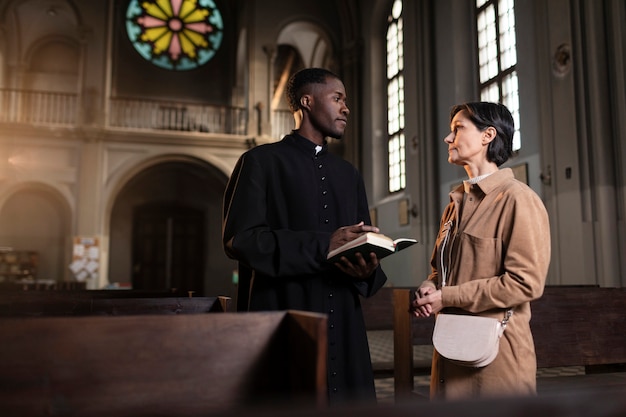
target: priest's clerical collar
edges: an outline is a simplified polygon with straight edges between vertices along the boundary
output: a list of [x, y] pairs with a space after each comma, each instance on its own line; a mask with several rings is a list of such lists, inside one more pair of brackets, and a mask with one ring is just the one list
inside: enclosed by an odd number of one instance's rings
[[308, 149], [314, 152], [315, 156], [321, 152], [326, 152], [328, 148], [327, 142], [325, 141], [323, 146], [317, 145], [313, 142], [305, 137], [301, 135], [295, 130], [291, 133], [297, 140], [297, 142], [303, 145]]

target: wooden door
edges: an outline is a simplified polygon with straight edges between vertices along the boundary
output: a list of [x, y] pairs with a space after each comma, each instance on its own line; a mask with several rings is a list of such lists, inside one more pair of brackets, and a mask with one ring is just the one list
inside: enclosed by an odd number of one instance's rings
[[133, 222], [133, 280], [132, 285], [134, 289], [153, 290], [166, 290], [175, 289], [181, 291], [195, 291], [195, 295], [202, 295], [203, 291], [205, 257], [204, 252], [204, 216], [202, 211], [188, 207], [172, 205], [158, 205], [150, 204], [136, 208], [134, 213]]

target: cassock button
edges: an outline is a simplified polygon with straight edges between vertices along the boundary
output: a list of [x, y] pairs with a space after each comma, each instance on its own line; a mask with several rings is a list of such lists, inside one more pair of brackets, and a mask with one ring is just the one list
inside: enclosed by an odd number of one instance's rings
[[333, 297], [333, 293], [331, 293], [333, 292], [329, 293], [328, 297], [331, 298]]
[[321, 181], [325, 181], [326, 177], [324, 176], [322, 176], [321, 179]]
[[327, 209], [328, 208], [328, 204], [324, 204], [323, 207], [323, 209]]
[[330, 324], [329, 328], [330, 326], [330, 329], [334, 329], [334, 324]]
[[333, 390], [333, 393], [337, 393], [338, 389], [336, 388], [331, 389]]
[[337, 374], [337, 372], [333, 371], [331, 374], [332, 377], [335, 377]]
[[318, 169], [320, 169], [324, 166], [321, 164], [320, 164], [318, 165]]
[[329, 222], [329, 219], [325, 219], [324, 222], [326, 224], [330, 223]]
[[335, 313], [334, 312], [334, 309], [330, 309], [329, 312], [331, 314]]
[[327, 190], [323, 190], [325, 191], [322, 191], [322, 195], [327, 195], [328, 191]]

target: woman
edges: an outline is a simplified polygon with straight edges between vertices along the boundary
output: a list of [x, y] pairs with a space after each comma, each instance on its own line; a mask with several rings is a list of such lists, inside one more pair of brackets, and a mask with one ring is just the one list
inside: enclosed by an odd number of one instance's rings
[[431, 399], [457, 399], [503, 395], [531, 395], [536, 393], [536, 357], [529, 323], [531, 317], [530, 302], [542, 295], [550, 260], [550, 236], [547, 212], [540, 198], [525, 184], [515, 179], [511, 168], [498, 168], [511, 157], [514, 128], [513, 118], [505, 106], [496, 103], [474, 102], [454, 106], [451, 111], [451, 133], [443, 140], [448, 146], [448, 162], [465, 167], [469, 179], [450, 193], [450, 202], [442, 215], [439, 232], [431, 260], [432, 273], [418, 289], [410, 307], [416, 317], [427, 317], [441, 311], [453, 310], [502, 319], [509, 308], [512, 314], [501, 340], [498, 355], [492, 363], [482, 368], [465, 367], [451, 362], [434, 351], [431, 378]]

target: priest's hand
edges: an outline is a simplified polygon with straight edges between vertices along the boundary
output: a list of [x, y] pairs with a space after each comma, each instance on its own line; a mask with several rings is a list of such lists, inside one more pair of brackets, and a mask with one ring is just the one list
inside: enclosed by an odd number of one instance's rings
[[335, 266], [343, 272], [359, 280], [364, 280], [368, 278], [372, 275], [379, 265], [379, 261], [375, 253], [370, 253], [368, 257], [364, 257], [361, 253], [356, 253], [356, 262], [354, 263], [350, 262], [346, 257], [341, 257], [340, 262], [336, 262]]
[[329, 247], [329, 252], [347, 243], [368, 232], [372, 232], [379, 233], [379, 228], [372, 226], [364, 224], [364, 222], [360, 222], [360, 223], [352, 225], [342, 227], [338, 229], [331, 235]]

